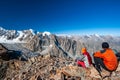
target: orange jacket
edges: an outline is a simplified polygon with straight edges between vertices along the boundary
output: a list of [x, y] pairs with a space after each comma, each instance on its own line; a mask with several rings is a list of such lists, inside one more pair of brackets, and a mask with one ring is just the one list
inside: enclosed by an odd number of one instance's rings
[[108, 48], [107, 50], [106, 48], [106, 51], [102, 53], [100, 51], [96, 52], [95, 51], [94, 57], [97, 57], [102, 58], [105, 65], [107, 69], [111, 70], [111, 71], [116, 69], [118, 65], [118, 63], [117, 58], [112, 49]]

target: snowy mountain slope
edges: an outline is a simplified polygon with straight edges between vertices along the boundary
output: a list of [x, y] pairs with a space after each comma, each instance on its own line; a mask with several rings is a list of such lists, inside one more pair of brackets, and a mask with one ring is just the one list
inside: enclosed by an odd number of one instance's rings
[[[1, 27], [0, 28], [0, 42], [3, 43], [26, 43], [27, 41], [32, 39], [32, 37], [38, 34], [40, 33], [38, 32], [39, 33], [35, 33], [35, 31], [31, 29], [27, 30], [20, 31], [12, 30], [7, 30]], [[51, 33], [46, 31], [42, 33], [43, 36], [48, 35], [48, 36], [52, 34]]]

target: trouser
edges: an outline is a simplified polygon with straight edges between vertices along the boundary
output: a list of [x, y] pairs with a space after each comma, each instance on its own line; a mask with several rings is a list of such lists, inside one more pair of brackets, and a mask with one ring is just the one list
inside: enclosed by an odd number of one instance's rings
[[85, 63], [82, 61], [77, 60], [77, 65], [82, 67], [85, 68], [86, 68]]
[[95, 67], [99, 73], [100, 72], [102, 71], [101, 68], [101, 67], [110, 72], [113, 72], [110, 70], [108, 70], [103, 62], [104, 61], [100, 58], [96, 57], [94, 57]]

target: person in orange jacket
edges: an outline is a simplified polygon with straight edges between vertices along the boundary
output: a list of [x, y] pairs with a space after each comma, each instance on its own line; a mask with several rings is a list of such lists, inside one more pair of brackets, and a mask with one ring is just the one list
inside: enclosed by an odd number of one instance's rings
[[114, 69], [115, 71], [118, 65], [118, 61], [116, 56], [114, 52], [110, 47], [109, 49], [109, 44], [107, 42], [103, 42], [102, 45], [103, 50], [95, 52], [93, 55], [94, 59], [95, 65], [94, 65], [98, 72], [100, 73], [102, 71], [100, 67], [101, 67], [110, 72], [114, 71]]
[[83, 57], [82, 58], [77, 60], [77, 65], [78, 65], [85, 68], [90, 66], [92, 63], [92, 59], [89, 53], [88, 53], [86, 48], [82, 48], [81, 52], [83, 55]]

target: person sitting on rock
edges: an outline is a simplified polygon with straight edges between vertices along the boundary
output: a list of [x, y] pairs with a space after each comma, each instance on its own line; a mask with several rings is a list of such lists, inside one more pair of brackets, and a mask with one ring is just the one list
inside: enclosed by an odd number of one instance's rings
[[88, 53], [86, 48], [82, 48], [81, 52], [83, 55], [84, 56], [80, 59], [77, 59], [77, 65], [85, 68], [90, 66], [92, 63], [92, 59], [89, 53]]
[[102, 71], [101, 67], [105, 70], [106, 70], [111, 73], [113, 71], [115, 71], [118, 65], [118, 61], [116, 56], [114, 52], [110, 47], [109, 49], [109, 44], [107, 42], [103, 42], [102, 45], [103, 50], [95, 52], [93, 55], [94, 61], [94, 63], [95, 61], [94, 66], [100, 74], [100, 76]]

